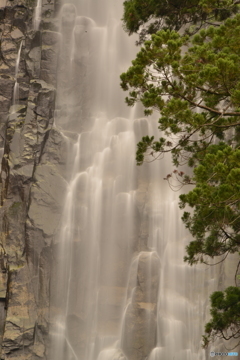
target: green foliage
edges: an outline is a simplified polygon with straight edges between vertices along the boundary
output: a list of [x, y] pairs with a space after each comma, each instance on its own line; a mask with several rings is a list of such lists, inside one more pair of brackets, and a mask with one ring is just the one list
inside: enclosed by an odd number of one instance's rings
[[[159, 129], [165, 132], [165, 137], [156, 141], [152, 138], [151, 142], [143, 138], [138, 148], [137, 157], [137, 163], [141, 164], [144, 158], [144, 154], [151, 154], [155, 152], [172, 152], [174, 164], [178, 164], [189, 159], [189, 165], [194, 165], [194, 159], [197, 153], [208, 146], [214, 136], [220, 139], [224, 139], [226, 130], [240, 125], [240, 15], [236, 15], [234, 18], [226, 20], [225, 24], [218, 27], [210, 27], [205, 30], [201, 30], [191, 41], [185, 36], [181, 36], [176, 31], [163, 30], [152, 35], [151, 40], [146, 41], [127, 72], [121, 75], [121, 86], [125, 91], [129, 91], [129, 96], [125, 99], [129, 107], [140, 101], [145, 108], [147, 116], [156, 110], [161, 114], [159, 121]], [[186, 45], [190, 46], [184, 55], [183, 48]], [[174, 135], [174, 140], [169, 143], [169, 135]]]
[[238, 339], [240, 336], [240, 289], [237, 287], [230, 286], [223, 292], [217, 291], [212, 294], [210, 298], [211, 302], [211, 310], [210, 310], [212, 318], [205, 326], [205, 334], [207, 334], [203, 336], [204, 348], [208, 345], [209, 341], [214, 340], [217, 336], [226, 340], [234, 339]]
[[[240, 14], [230, 17], [239, 10], [239, 1], [225, 0], [182, 0], [178, 1], [156, 0], [129, 0], [124, 2], [124, 14], [123, 21], [125, 29], [129, 34], [140, 31], [139, 43], [148, 38], [127, 71], [121, 75], [121, 87], [130, 94], [126, 99], [127, 105], [132, 106], [137, 102], [142, 102], [146, 115], [150, 115], [155, 111], [160, 114], [159, 123], [160, 137], [157, 141], [151, 134], [143, 137], [137, 146], [136, 161], [140, 166], [149, 156], [151, 160], [166, 152], [171, 152], [173, 161], [176, 166], [186, 162], [193, 169], [193, 177], [177, 170], [173, 172], [182, 184], [194, 184], [195, 188], [188, 193], [180, 196], [180, 208], [190, 207], [192, 211], [185, 211], [182, 220], [194, 238], [186, 248], [187, 255], [183, 259], [191, 265], [200, 261], [206, 263], [209, 257], [221, 256], [221, 261], [230, 253], [239, 252], [240, 242], [240, 62]], [[217, 336], [227, 340], [240, 338], [240, 288], [230, 287], [223, 292], [214, 292], [211, 297], [211, 314], [212, 318], [205, 328], [204, 347]], [[187, 30], [183, 36], [176, 32], [184, 25]], [[214, 26], [206, 27], [211, 21], [219, 22]], [[173, 176], [168, 174], [166, 180]], [[196, 36], [191, 35], [197, 30]]]
[[[222, 21], [238, 11], [238, 5], [236, 1], [228, 0], [157, 0], [128, 0], [124, 2], [124, 10], [123, 21], [124, 29], [130, 34], [138, 32], [141, 27], [139, 35], [139, 43], [142, 43], [146, 38], [148, 34], [156, 33], [158, 30], [163, 29], [179, 30], [184, 24], [189, 30], [191, 25], [197, 24], [197, 29], [201, 28], [206, 22], [218, 21]], [[195, 26], [194, 29], [196, 31]]]
[[199, 155], [200, 164], [194, 168], [194, 175], [192, 180], [196, 182], [196, 187], [188, 193], [180, 195], [180, 208], [184, 208], [187, 204], [195, 210], [191, 213], [185, 211], [182, 219], [194, 238], [186, 248], [187, 256], [183, 259], [192, 265], [198, 261], [205, 262], [205, 256], [213, 257], [236, 252], [240, 246], [240, 149], [229, 146], [222, 142], [217, 145], [211, 145], [204, 153]]

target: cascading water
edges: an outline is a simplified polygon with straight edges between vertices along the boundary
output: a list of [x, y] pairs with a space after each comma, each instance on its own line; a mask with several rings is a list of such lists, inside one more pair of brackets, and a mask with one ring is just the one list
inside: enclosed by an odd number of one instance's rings
[[13, 96], [13, 105], [17, 105], [19, 100], [19, 91], [18, 76], [20, 60], [22, 48], [23, 41], [21, 41], [18, 51], [16, 62], [15, 69], [15, 80]]
[[159, 136], [156, 120], [134, 119], [135, 109], [129, 110], [124, 103], [124, 96], [119, 86], [119, 76], [129, 65], [135, 51], [134, 40], [127, 37], [121, 28], [122, 0], [79, 0], [79, 3], [63, 5], [59, 18], [62, 37], [59, 59], [57, 101], [55, 125], [62, 133], [67, 145], [68, 159], [66, 180], [68, 184], [61, 229], [55, 245], [57, 266], [53, 276], [51, 314], [52, 321], [50, 359], [55, 360], [162, 360], [201, 360], [209, 358], [202, 349], [200, 343], [207, 312], [208, 295], [218, 287], [213, 268], [197, 267], [193, 269], [183, 263], [184, 250], [189, 238], [180, 221], [181, 214], [178, 208], [178, 194], [172, 192], [162, 178], [172, 170], [171, 160], [167, 158], [138, 168], [134, 163], [136, 143], [147, 133]]

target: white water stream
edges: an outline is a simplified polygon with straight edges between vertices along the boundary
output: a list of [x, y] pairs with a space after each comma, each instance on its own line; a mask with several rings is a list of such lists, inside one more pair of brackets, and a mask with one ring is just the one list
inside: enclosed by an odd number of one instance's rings
[[40, 22], [41, 24], [42, 12], [42, 0], [37, 0], [37, 4], [34, 11], [33, 20], [33, 28], [36, 32], [37, 31], [39, 30]]
[[134, 45], [136, 39], [128, 37], [123, 31], [121, 23], [122, 11], [122, 0], [79, 0], [74, 4], [64, 4], [59, 16], [62, 38], [59, 62], [57, 104], [55, 124], [62, 132], [68, 147], [68, 187], [61, 229], [57, 243], [57, 256], [58, 265], [54, 282], [55, 297], [52, 307], [52, 319], [50, 360], [204, 360], [209, 357], [201, 347], [201, 337], [206, 319], [209, 293], [216, 289], [219, 280], [215, 280], [214, 268], [199, 267], [191, 268], [183, 262], [184, 251], [190, 237], [180, 221], [181, 213], [178, 208], [178, 193], [174, 193], [163, 179], [172, 169], [170, 157], [138, 168], [135, 164], [136, 143], [147, 133], [159, 136], [156, 119], [137, 119], [141, 110], [128, 108], [124, 103], [125, 94], [120, 89], [119, 75], [128, 68], [137, 50]]
[[19, 91], [18, 76], [19, 68], [21, 53], [22, 49], [23, 41], [21, 41], [18, 51], [16, 62], [15, 69], [15, 80], [13, 96], [13, 105], [17, 105], [19, 101]]

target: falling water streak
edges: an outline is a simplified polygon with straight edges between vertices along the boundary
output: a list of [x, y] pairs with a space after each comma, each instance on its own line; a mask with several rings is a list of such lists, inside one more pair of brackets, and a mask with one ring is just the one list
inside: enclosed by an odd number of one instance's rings
[[14, 86], [13, 101], [13, 105], [17, 105], [19, 100], [19, 85], [16, 79]]
[[51, 333], [51, 336], [61, 337], [65, 340], [68, 347], [73, 355], [75, 359], [75, 360], [79, 360], [79, 359], [75, 352], [74, 351], [74, 350], [71, 344], [64, 334], [65, 330], [61, 323], [56, 323], [57, 327], [61, 330], [57, 333]]
[[[67, 196], [66, 207], [64, 208], [68, 211], [67, 212], [64, 217], [66, 220], [67, 227], [66, 225], [65, 230], [63, 233], [63, 237], [66, 238], [61, 242], [64, 243], [64, 250], [61, 251], [65, 251], [68, 244], [66, 243], [66, 239], [68, 240], [72, 240], [71, 229], [72, 224], [72, 220], [71, 220], [73, 216], [72, 212], [75, 192], [75, 188], [77, 184], [78, 179], [81, 175], [81, 173], [78, 173], [78, 167], [80, 152], [80, 145], [81, 135], [79, 135], [77, 139], [76, 143], [73, 144], [73, 153], [74, 161], [73, 165], [72, 178], [70, 181], [69, 186], [69, 190]], [[71, 282], [72, 273], [72, 269], [70, 266], [70, 271], [69, 271], [67, 283], [68, 285], [67, 290], [67, 294], [66, 298], [67, 298], [66, 304], [65, 317], [67, 316], [69, 305], [70, 289], [69, 285]], [[70, 260], [72, 257], [72, 252], [70, 255]]]
[[19, 91], [18, 76], [19, 68], [21, 53], [23, 42], [23, 40], [22, 40], [19, 47], [16, 61], [15, 70], [15, 80], [13, 96], [13, 105], [17, 105], [19, 101]]
[[33, 19], [33, 27], [35, 31], [38, 31], [39, 30], [40, 22], [41, 24], [42, 8], [42, 0], [37, 0], [37, 6], [35, 7]]
[[20, 57], [22, 48], [23, 40], [22, 40], [20, 44], [17, 56], [15, 70], [15, 80], [17, 80], [18, 72], [19, 71]]

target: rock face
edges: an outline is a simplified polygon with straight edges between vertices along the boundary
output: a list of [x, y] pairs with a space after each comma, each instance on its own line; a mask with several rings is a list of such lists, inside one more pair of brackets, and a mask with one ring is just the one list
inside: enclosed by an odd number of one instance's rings
[[[61, 135], [53, 126], [53, 117], [55, 106], [57, 64], [59, 35], [52, 19], [55, 11], [54, 1], [42, 1], [42, 20], [39, 31], [34, 31], [32, 25], [35, 2], [12, 0], [14, 1], [0, 1], [1, 35], [0, 82], [0, 144], [3, 154], [1, 175], [0, 242], [0, 325], [1, 359], [16, 359], [21, 360], [47, 359], [46, 349], [49, 324], [49, 301], [50, 277], [52, 258], [52, 240], [60, 222], [63, 195], [66, 183], [63, 175], [65, 144]], [[19, 91], [14, 105], [13, 96], [17, 80]], [[16, 68], [17, 57], [19, 61], [18, 72]]]

